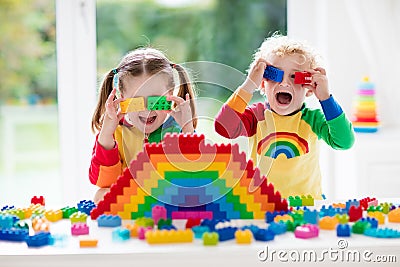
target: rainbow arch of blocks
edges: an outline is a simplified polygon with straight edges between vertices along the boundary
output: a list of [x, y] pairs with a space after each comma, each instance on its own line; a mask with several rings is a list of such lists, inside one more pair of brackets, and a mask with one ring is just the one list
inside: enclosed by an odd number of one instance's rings
[[179, 219], [193, 218], [236, 219], [264, 219], [266, 211], [288, 211], [288, 204], [267, 180], [265, 176], [261, 176], [258, 168], [254, 168], [252, 160], [246, 161], [245, 153], [239, 153], [239, 148], [237, 144], [219, 145], [205, 143], [204, 135], [190, 135], [173, 133], [165, 136], [164, 141], [158, 144], [145, 144], [144, 151], [139, 153], [136, 160], [133, 160], [110, 190], [92, 211], [90, 216], [95, 219], [102, 214], [109, 214], [118, 215], [125, 219], [135, 219], [141, 217], [151, 217], [152, 209], [156, 204], [166, 207], [168, 218]]

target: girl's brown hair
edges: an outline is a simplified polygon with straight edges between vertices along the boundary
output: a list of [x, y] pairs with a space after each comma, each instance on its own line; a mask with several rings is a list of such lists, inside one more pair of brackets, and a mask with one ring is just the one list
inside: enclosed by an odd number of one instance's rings
[[115, 70], [118, 74], [119, 80], [119, 90], [124, 93], [124, 76], [129, 75], [136, 77], [143, 75], [154, 75], [159, 73], [167, 75], [170, 88], [175, 88], [174, 74], [173, 71], [175, 68], [179, 81], [179, 89], [177, 95], [178, 96], [186, 100], [186, 94], [189, 94], [192, 117], [193, 127], [196, 128], [197, 124], [196, 108], [194, 102], [195, 94], [194, 87], [191, 83], [187, 71], [180, 65], [171, 63], [161, 51], [151, 48], [141, 48], [130, 52], [122, 59], [117, 68], [109, 71], [106, 75], [101, 85], [97, 105], [92, 118], [92, 130], [95, 132], [100, 130], [103, 122], [103, 116], [105, 112], [105, 103], [113, 88], [113, 80]]

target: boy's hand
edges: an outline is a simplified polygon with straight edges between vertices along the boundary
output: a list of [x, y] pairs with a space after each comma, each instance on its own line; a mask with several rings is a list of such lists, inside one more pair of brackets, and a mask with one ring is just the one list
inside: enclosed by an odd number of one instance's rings
[[190, 103], [190, 99], [189, 94], [186, 94], [186, 101], [182, 98], [177, 96], [169, 95], [167, 97], [167, 101], [174, 101], [177, 105], [174, 110], [169, 111], [165, 111], [171, 114], [179, 125], [180, 125], [182, 129], [182, 133], [193, 133], [194, 129], [192, 121], [192, 113]]
[[328, 86], [328, 80], [326, 74], [326, 72], [324, 68], [319, 67], [314, 70], [310, 69], [306, 71], [312, 74], [312, 78], [311, 85], [305, 85], [303, 86], [313, 91], [318, 100], [323, 101], [329, 98], [330, 94]]
[[255, 90], [259, 88], [263, 79], [263, 75], [267, 65], [271, 65], [264, 59], [260, 57], [252, 66], [247, 77], [245, 81], [241, 87], [244, 90], [252, 94], [253, 94]]

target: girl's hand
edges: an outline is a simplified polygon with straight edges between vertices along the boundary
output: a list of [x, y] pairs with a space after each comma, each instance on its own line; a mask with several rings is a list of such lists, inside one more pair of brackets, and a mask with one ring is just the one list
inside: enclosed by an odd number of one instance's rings
[[324, 68], [318, 67], [320, 68], [306, 70], [310, 73], [312, 74], [312, 80], [311, 85], [304, 85], [306, 88], [312, 90], [318, 100], [323, 101], [329, 98], [330, 97], [330, 93], [328, 87], [328, 80], [326, 74], [326, 72]]
[[264, 72], [267, 66], [267, 65], [271, 65], [264, 59], [260, 57], [252, 66], [246, 79], [241, 88], [250, 93], [253, 94], [255, 90], [259, 88], [263, 79]]
[[193, 133], [194, 129], [192, 121], [192, 114], [190, 104], [190, 99], [189, 94], [185, 94], [187, 95], [185, 96], [186, 100], [182, 98], [177, 96], [169, 95], [167, 97], [167, 101], [174, 101], [177, 105], [174, 110], [169, 111], [170, 115], [173, 116], [177, 123], [181, 126], [183, 134], [184, 133]]
[[115, 143], [113, 135], [120, 121], [124, 115], [118, 109], [118, 104], [124, 100], [123, 98], [119, 98], [115, 100], [116, 89], [113, 89], [110, 94], [106, 101], [105, 106], [106, 110], [103, 119], [103, 123], [99, 134], [98, 141], [105, 149], [111, 149], [114, 147]]

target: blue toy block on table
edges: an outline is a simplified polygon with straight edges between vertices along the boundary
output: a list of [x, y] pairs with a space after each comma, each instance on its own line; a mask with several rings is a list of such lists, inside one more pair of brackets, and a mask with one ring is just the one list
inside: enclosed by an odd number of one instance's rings
[[82, 200], [77, 204], [78, 210], [79, 211], [80, 211], [87, 214], [88, 215], [90, 215], [91, 210], [96, 207], [96, 204], [91, 200]]
[[381, 229], [375, 228], [369, 228], [364, 231], [364, 235], [372, 237], [381, 238], [400, 238], [400, 231], [388, 228], [379, 228]]
[[268, 65], [264, 72], [263, 77], [269, 80], [272, 80], [276, 82], [281, 82], [283, 79], [284, 71], [281, 70], [277, 68], [270, 65]]
[[97, 220], [98, 224], [98, 227], [116, 227], [121, 226], [121, 220], [120, 216], [116, 215], [115, 216], [111, 215], [106, 215], [102, 214]]
[[15, 223], [14, 218], [14, 216], [8, 215], [0, 215], [0, 228], [5, 229], [11, 228], [14, 224]]
[[125, 241], [129, 239], [130, 239], [130, 230], [128, 229], [120, 227], [114, 230], [113, 229], [112, 236], [112, 240], [115, 241]]
[[367, 218], [363, 218], [358, 221], [365, 222], [366, 222], [370, 223], [370, 227], [373, 228], [377, 228], [378, 226], [378, 220], [374, 218], [368, 217]]
[[49, 245], [50, 241], [50, 237], [51, 237], [50, 233], [46, 232], [40, 232], [32, 236], [27, 236], [25, 240], [29, 248], [30, 247], [39, 247]]
[[25, 240], [29, 233], [29, 230], [27, 229], [15, 228], [11, 228], [7, 229], [0, 229], [0, 240], [9, 241], [13, 241], [20, 242], [25, 241]]
[[268, 228], [268, 230], [272, 231], [275, 235], [283, 234], [287, 231], [287, 227], [285, 223], [281, 222], [277, 223], [273, 222], [271, 222]]
[[209, 230], [208, 226], [195, 226], [191, 228], [193, 232], [196, 239], [200, 239], [202, 238], [204, 233], [209, 232]]
[[319, 218], [318, 213], [320, 213], [316, 210], [310, 211], [312, 210], [305, 210], [303, 216], [303, 220], [308, 223], [313, 224], [318, 224]]
[[254, 236], [256, 232], [260, 229], [258, 226], [254, 225], [247, 225], [245, 226], [244, 226], [240, 229], [243, 230], [247, 230], [247, 229], [251, 231], [253, 235]]
[[287, 213], [284, 211], [279, 211], [281, 212], [276, 211], [270, 212], [269, 211], [265, 213], [265, 219], [267, 223], [273, 222], [275, 217], [278, 215], [283, 215]]
[[259, 229], [254, 236], [255, 240], [260, 241], [270, 241], [274, 239], [275, 235], [271, 230], [265, 229]]
[[336, 229], [337, 233], [337, 236], [340, 237], [350, 237], [351, 233], [351, 229], [349, 225], [347, 224], [338, 224]]
[[219, 236], [219, 241], [225, 241], [235, 239], [235, 233], [237, 229], [236, 227], [228, 227], [224, 228], [216, 230]]

